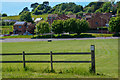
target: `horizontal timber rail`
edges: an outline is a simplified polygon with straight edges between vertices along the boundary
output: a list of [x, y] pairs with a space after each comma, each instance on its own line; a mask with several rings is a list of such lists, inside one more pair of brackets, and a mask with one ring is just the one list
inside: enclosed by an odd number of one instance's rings
[[[51, 63], [51, 70], [53, 70], [53, 63], [91, 63], [91, 69], [94, 74], [95, 72], [95, 46], [93, 45], [91, 45], [91, 52], [86, 52], [76, 53], [72, 52], [74, 53], [52, 53], [52, 51], [49, 52], [51, 53], [25, 53], [23, 50], [23, 53], [8, 53], [0, 54], [0, 55], [4, 56], [17, 55], [22, 55], [23, 56], [23, 60], [21, 61], [0, 61], [0, 63], [23, 63], [23, 67], [25, 68], [26, 67], [26, 63]], [[91, 61], [53, 61], [53, 57], [52, 59], [53, 55], [89, 55], [87, 54], [91, 54]], [[25, 55], [50, 55], [50, 61], [26, 61], [25, 59]]]
[[[51, 61], [54, 63], [91, 63], [91, 61]], [[25, 61], [25, 63], [50, 63], [50, 61]], [[0, 61], [0, 63], [23, 63], [23, 61]]]
[[[84, 52], [82, 53], [52, 53], [52, 55], [74, 55], [77, 54], [75, 55], [86, 54], [92, 54], [90, 53]], [[51, 53], [25, 53], [24, 55], [48, 55]], [[23, 55], [22, 53], [11, 53], [13, 54], [10, 53], [6, 54], [5, 52], [4, 54], [0, 54], [1, 55], [5, 56], [6, 55]]]

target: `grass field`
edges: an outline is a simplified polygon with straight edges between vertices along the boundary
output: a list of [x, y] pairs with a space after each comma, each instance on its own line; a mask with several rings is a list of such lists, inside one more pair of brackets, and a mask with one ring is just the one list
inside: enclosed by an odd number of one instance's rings
[[9, 32], [13, 32], [13, 26], [11, 25], [9, 26], [0, 26], [0, 34], [9, 34]]
[[[90, 63], [66, 63], [68, 64], [62, 63], [54, 63], [54, 67], [55, 73], [51, 73], [49, 72], [50, 68], [50, 63], [28, 63], [26, 64], [27, 68], [27, 70], [26, 72], [23, 68], [23, 64], [21, 63], [16, 63], [12, 64], [8, 63], [3, 63], [2, 66], [2, 77], [5, 78], [80, 78], [101, 77], [108, 77], [117, 78], [118, 76], [118, 40], [116, 39], [109, 39], [107, 40], [78, 40], [60, 41], [54, 41], [50, 43], [46, 42], [47, 41], [29, 42], [18, 42], [10, 43], [12, 42], [6, 43], [2, 43], [2, 50], [3, 54], [8, 53], [22, 53], [22, 51], [28, 52], [30, 53], [39, 52], [47, 52], [47, 53], [51, 51], [56, 52], [90, 52], [90, 45], [93, 45], [93, 43], [96, 47], [96, 52], [95, 50], [96, 58], [96, 74], [91, 74], [89, 73], [89, 69], [91, 65]], [[74, 60], [78, 61], [79, 60], [90, 60], [91, 55], [69, 55], [59, 56], [55, 55], [57, 56], [53, 56], [53, 60]], [[26, 60], [50, 60], [50, 57], [46, 55], [43, 56], [26, 56]], [[8, 60], [18, 60], [16, 61], [22, 60], [22, 56], [3, 56], [2, 59], [3, 61]]]
[[[7, 19], [18, 20], [20, 19], [20, 16], [18, 15], [16, 16], [12, 16], [2, 17], [3, 20]], [[32, 15], [32, 19], [33, 17], [34, 19], [42, 17], [45, 21], [48, 16], [48, 14], [44, 14], [42, 15]]]

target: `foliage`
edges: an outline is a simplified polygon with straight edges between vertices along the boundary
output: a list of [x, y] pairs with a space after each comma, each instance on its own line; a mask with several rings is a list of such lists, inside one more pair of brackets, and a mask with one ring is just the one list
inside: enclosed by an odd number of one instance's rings
[[80, 33], [85, 32], [89, 29], [89, 23], [85, 20], [82, 19], [82, 20], [77, 19], [76, 22], [77, 26], [75, 32], [76, 33], [79, 35]]
[[71, 2], [67, 3], [62, 3], [57, 5], [52, 8], [54, 9], [53, 13], [57, 13], [56, 12], [58, 13], [67, 12], [65, 13], [69, 12], [76, 13], [82, 11], [83, 11], [83, 7], [80, 5], [76, 5], [75, 3]]
[[94, 13], [97, 9], [101, 8], [104, 3], [105, 2], [93, 2], [89, 3], [86, 7], [85, 5], [84, 11], [87, 13]]
[[65, 20], [64, 25], [65, 32], [67, 32], [71, 33], [75, 32], [77, 24], [76, 26], [76, 19], [72, 18]]
[[37, 33], [41, 34], [48, 33], [49, 33], [50, 30], [48, 22], [40, 22], [36, 25], [37, 31]]
[[2, 17], [6, 17], [7, 15], [8, 14], [4, 13], [3, 12]]
[[83, 13], [85, 13], [81, 11], [81, 12], [76, 13], [76, 16], [79, 16], [83, 17]]
[[31, 8], [33, 8], [32, 11], [34, 11], [34, 9], [40, 4], [36, 3], [32, 3], [34, 4], [31, 4]]
[[118, 33], [119, 31], [120, 33], [120, 15], [119, 17], [115, 17], [111, 18], [111, 20], [109, 22], [109, 31]]
[[77, 19], [77, 20], [73, 18], [69, 19], [64, 21], [64, 31], [66, 32], [73, 33], [77, 33], [78, 35], [83, 32], [86, 32], [87, 31], [89, 27], [89, 23], [85, 20], [81, 20]]
[[29, 7], [25, 7], [19, 14], [20, 15], [25, 11], [31, 11], [27, 8]]
[[52, 31], [57, 34], [59, 34], [63, 33], [64, 29], [63, 28], [63, 20], [55, 20], [52, 24]]
[[43, 4], [38, 4], [40, 5], [36, 4], [35, 3], [36, 7], [36, 8], [33, 9], [32, 13], [36, 15], [39, 15], [44, 13], [48, 13], [48, 11], [52, 8], [46, 4], [49, 4], [49, 2], [43, 2]]
[[49, 2], [48, 1], [45, 1], [44, 0], [43, 5], [48, 6], [49, 4]]
[[30, 12], [26, 11], [24, 11], [20, 16], [20, 20], [23, 21], [29, 22], [33, 22], [32, 17]]

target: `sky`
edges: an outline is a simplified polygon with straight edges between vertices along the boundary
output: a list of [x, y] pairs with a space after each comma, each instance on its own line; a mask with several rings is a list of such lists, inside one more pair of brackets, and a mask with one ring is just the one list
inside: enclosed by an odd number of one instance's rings
[[[47, 0], [45, 1], [54, 2], [88, 2], [99, 1], [97, 0]], [[46, 0], [44, 0], [0, 0], [2, 2], [42, 2]], [[103, 1], [109, 1], [107, 0], [100, 0]], [[114, 0], [116, 1], [120, 1], [120, 0]], [[112, 0], [108, 0], [110, 1]]]
[[[54, 2], [87, 2], [98, 1], [96, 0], [47, 0], [45, 1]], [[1, 0], [1, 2], [42, 2], [46, 0], [44, 0]]]

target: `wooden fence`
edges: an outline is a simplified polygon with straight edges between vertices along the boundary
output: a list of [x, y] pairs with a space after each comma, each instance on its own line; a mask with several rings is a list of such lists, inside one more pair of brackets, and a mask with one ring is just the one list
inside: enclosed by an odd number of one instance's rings
[[[19, 53], [7, 54], [0, 54], [0, 55], [4, 56], [15, 55], [22, 55], [23, 56], [23, 60], [21, 61], [0, 61], [0, 63], [23, 63], [23, 66], [25, 69], [26, 63], [51, 63], [51, 70], [53, 70], [53, 63], [91, 63], [91, 70], [94, 74], [95, 72], [95, 46], [93, 45], [91, 45], [91, 52], [87, 52], [77, 53], [52, 53], [52, 51], [49, 52], [51, 53], [25, 53], [23, 50], [23, 53]], [[91, 61], [53, 61], [52, 55], [89, 55], [87, 54], [91, 54]], [[25, 59], [25, 55], [50, 55], [50, 61], [26, 61]]]

